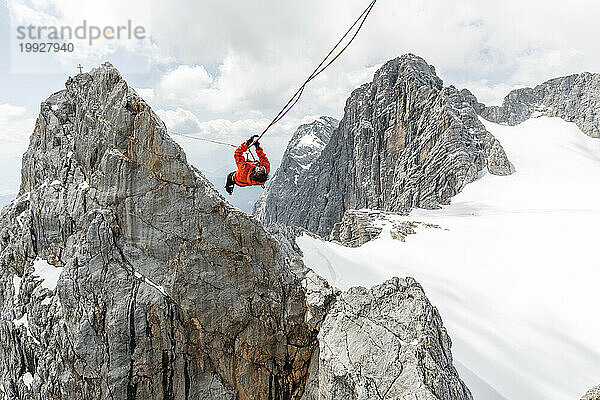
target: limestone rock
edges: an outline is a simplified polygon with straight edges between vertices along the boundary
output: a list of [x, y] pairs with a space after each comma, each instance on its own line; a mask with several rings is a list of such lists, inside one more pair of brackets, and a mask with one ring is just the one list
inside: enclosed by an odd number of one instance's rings
[[480, 115], [493, 122], [516, 125], [531, 117], [543, 115], [561, 118], [569, 122], [574, 122], [586, 135], [600, 139], [600, 73], [583, 73], [552, 79], [532, 88], [522, 88], [511, 91], [504, 99], [502, 106], [481, 107], [477, 110]]
[[302, 187], [307, 179], [315, 179], [308, 173], [312, 164], [320, 155], [325, 146], [329, 141], [333, 132], [340, 122], [332, 117], [323, 116], [309, 124], [301, 125], [293, 135], [283, 155], [281, 164], [267, 185], [266, 189], [254, 205], [253, 214], [266, 225], [277, 222], [279, 214], [287, 212], [286, 207], [287, 199], [298, 194], [299, 187]]
[[319, 334], [319, 345], [318, 362], [314, 356], [311, 364], [309, 381], [303, 400], [346, 399], [352, 400], [389, 399], [442, 400], [471, 400], [472, 396], [452, 364], [451, 343], [436, 308], [429, 303], [420, 285], [411, 278], [402, 279], [394, 278], [369, 290], [361, 287], [353, 288], [338, 296], [324, 319]]
[[600, 400], [600, 385], [597, 386], [591, 389], [583, 396], [581, 400]]
[[383, 211], [373, 210], [346, 210], [341, 221], [335, 224], [329, 236], [329, 240], [337, 242], [348, 247], [359, 247], [365, 243], [377, 238], [380, 234], [382, 230], [382, 225], [376, 222], [386, 218], [389, 213]]
[[335, 301], [340, 292], [336, 289], [330, 286], [326, 280], [311, 270], [308, 270], [303, 280], [302, 284], [306, 292], [306, 302], [307, 306], [306, 321], [311, 329], [318, 331], [330, 308]]
[[416, 230], [419, 226], [428, 228], [439, 229], [443, 229], [441, 226], [434, 224], [417, 221], [400, 221], [400, 222], [392, 224], [390, 231], [390, 236], [394, 239], [404, 242], [407, 236], [412, 234], [416, 234]]
[[[108, 64], [69, 79], [65, 88], [44, 101], [23, 162], [20, 196], [0, 214], [0, 382], [9, 399], [234, 399], [297, 399], [302, 395], [316, 336], [305, 321], [306, 305], [300, 278], [275, 240], [255, 220], [229, 205], [194, 167], [189, 165], [181, 148], [169, 138], [164, 124], [144, 101], [129, 87], [115, 68]], [[47, 284], [54, 274], [60, 277], [53, 285]]]
[[346, 210], [341, 222], [335, 224], [329, 237], [329, 241], [334, 241], [348, 247], [358, 247], [374, 239], [378, 238], [385, 227], [389, 228], [389, 233], [392, 238], [404, 242], [407, 236], [411, 234], [415, 234], [418, 226], [441, 229], [440, 226], [418, 221], [413, 221], [401, 220], [402, 215], [395, 213], [376, 210]]
[[255, 215], [265, 224], [278, 223], [298, 226], [322, 236], [328, 236], [335, 223], [340, 222], [346, 210], [364, 208], [400, 212], [412, 207], [435, 208], [445, 204], [467, 184], [477, 178], [479, 171], [487, 167], [491, 173], [502, 175], [510, 174], [510, 164], [500, 144], [482, 125], [470, 101], [453, 86], [445, 87], [435, 73], [435, 69], [419, 57], [409, 54], [388, 62], [376, 72], [373, 81], [354, 90], [346, 103], [344, 117], [319, 156], [297, 182], [293, 181], [295, 176], [282, 170], [277, 177], [293, 184], [270, 186], [261, 203], [255, 210]]

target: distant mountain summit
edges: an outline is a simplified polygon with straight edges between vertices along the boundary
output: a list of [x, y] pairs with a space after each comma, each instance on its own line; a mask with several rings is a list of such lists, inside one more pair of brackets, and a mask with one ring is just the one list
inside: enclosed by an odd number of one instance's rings
[[316, 172], [311, 167], [314, 161], [319, 157], [340, 121], [327, 116], [323, 116], [309, 124], [301, 125], [293, 135], [284, 153], [281, 165], [270, 180], [266, 190], [256, 202], [254, 208], [254, 215], [267, 224], [277, 222], [282, 215], [286, 213], [285, 209], [278, 209], [279, 200], [295, 196], [300, 186], [304, 186], [306, 180], [314, 180], [315, 176], [310, 174]]
[[471, 103], [481, 116], [492, 122], [516, 125], [532, 117], [543, 115], [561, 118], [568, 122], [573, 122], [587, 135], [596, 138], [600, 138], [600, 74], [586, 72], [552, 79], [532, 88], [522, 88], [511, 91], [504, 99], [502, 106], [494, 106], [488, 107], [478, 101], [468, 90], [464, 89], [462, 93]]
[[399, 211], [413, 207], [436, 208], [446, 203], [485, 168], [492, 174], [505, 175], [510, 174], [510, 164], [500, 144], [482, 125], [471, 102], [453, 86], [444, 87], [434, 68], [418, 56], [408, 54], [388, 62], [376, 72], [372, 82], [365, 84], [353, 91], [346, 103], [344, 116], [321, 152], [311, 152], [311, 161], [304, 164], [305, 172], [289, 166], [298, 164], [294, 151], [299, 145], [292, 140], [282, 164], [288, 166], [277, 173], [275, 178], [255, 208], [255, 214], [264, 224], [279, 223], [299, 226], [324, 236], [328, 235], [334, 224], [340, 221], [346, 210], [366, 208]]

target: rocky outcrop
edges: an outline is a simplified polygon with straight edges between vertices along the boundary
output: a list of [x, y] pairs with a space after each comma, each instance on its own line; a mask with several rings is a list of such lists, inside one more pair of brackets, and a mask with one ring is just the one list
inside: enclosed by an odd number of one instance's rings
[[597, 386], [589, 390], [581, 399], [582, 400], [600, 400], [600, 385]]
[[337, 242], [348, 247], [358, 247], [378, 237], [383, 229], [382, 225], [376, 222], [386, 217], [389, 213], [383, 211], [373, 210], [346, 210], [341, 221], [335, 224], [329, 236], [329, 240]]
[[461, 380], [452, 364], [451, 343], [438, 312], [428, 301], [421, 286], [411, 278], [402, 279], [394, 278], [369, 290], [361, 287], [353, 288], [341, 294], [334, 292], [324, 283], [315, 278], [306, 283], [310, 313], [317, 317], [311, 323], [320, 323], [318, 356], [313, 357], [306, 392], [303, 399], [310, 400], [343, 399], [360, 400], [380, 399], [451, 400], [472, 400], [471, 393]]
[[50, 399], [298, 399], [303, 392], [316, 337], [305, 321], [305, 295], [298, 276], [277, 242], [256, 221], [228, 204], [196, 169], [188, 164], [181, 148], [167, 136], [165, 125], [109, 63], [68, 80], [65, 88], [43, 102], [30, 145], [23, 158], [21, 193], [0, 215], [0, 385], [8, 398]]
[[[268, 225], [277, 221], [279, 215], [288, 212], [285, 208], [287, 199], [298, 194], [299, 188], [304, 186], [307, 180], [312, 180], [316, 179], [310, 172], [317, 172], [310, 168], [312, 164], [320, 155], [339, 123], [335, 118], [323, 116], [309, 124], [301, 125], [293, 135], [283, 155], [281, 164], [269, 182], [264, 192], [255, 204], [253, 214], [264, 223]], [[284, 207], [281, 211], [278, 207]]]
[[420, 226], [428, 228], [442, 229], [440, 226], [424, 222], [403, 220], [401, 214], [394, 213], [377, 210], [346, 210], [341, 222], [335, 224], [328, 239], [348, 247], [358, 247], [374, 239], [378, 238], [384, 229], [387, 228], [391, 238], [404, 242], [407, 236], [416, 233], [416, 229]]
[[279, 223], [299, 226], [326, 237], [335, 224], [341, 220], [346, 210], [367, 208], [399, 212], [411, 207], [436, 208], [446, 203], [467, 184], [477, 178], [479, 171], [487, 167], [492, 174], [510, 174], [510, 164], [499, 142], [484, 128], [470, 102], [454, 86], [445, 87], [435, 73], [435, 69], [420, 58], [409, 54], [388, 62], [375, 73], [374, 80], [355, 90], [347, 101], [344, 116], [328, 143], [306, 173], [307, 178], [283, 192], [273, 185], [265, 196], [270, 198], [256, 215], [265, 223]]
[[534, 116], [542, 115], [561, 118], [569, 122], [573, 122], [587, 135], [596, 138], [600, 138], [600, 73], [583, 73], [552, 79], [533, 88], [523, 88], [511, 91], [504, 99], [502, 106], [486, 107], [474, 100], [479, 114], [492, 122], [516, 125]]

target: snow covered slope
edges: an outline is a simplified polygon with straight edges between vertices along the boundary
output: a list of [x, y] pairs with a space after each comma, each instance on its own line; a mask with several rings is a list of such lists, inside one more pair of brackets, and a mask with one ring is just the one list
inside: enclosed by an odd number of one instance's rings
[[[598, 251], [598, 228], [600, 224], [600, 140], [585, 136], [575, 125], [556, 118], [541, 117], [529, 120], [515, 127], [503, 126], [483, 121], [489, 131], [500, 141], [513, 165], [514, 175], [496, 176], [485, 173], [452, 199], [452, 204], [440, 210], [414, 210], [408, 217], [397, 216], [398, 220], [421, 221], [439, 225], [443, 230], [421, 226], [403, 242], [392, 240], [385, 228], [380, 238], [353, 249], [303, 236], [297, 240], [305, 255], [304, 261], [341, 290], [358, 285], [370, 287], [392, 276], [412, 276], [422, 283], [432, 303], [437, 305], [454, 344], [453, 351], [456, 359], [507, 400], [576, 399], [600, 380], [600, 320], [597, 316], [600, 303], [600, 259]], [[464, 376], [468, 386], [470, 377]]]

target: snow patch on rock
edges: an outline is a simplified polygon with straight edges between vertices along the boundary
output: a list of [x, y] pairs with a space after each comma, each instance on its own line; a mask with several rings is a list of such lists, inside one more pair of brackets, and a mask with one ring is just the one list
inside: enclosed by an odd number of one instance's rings
[[41, 286], [51, 291], [55, 290], [62, 271], [63, 271], [63, 267], [57, 267], [48, 263], [46, 260], [37, 258], [33, 264], [34, 270], [33, 275], [34, 275], [42, 279]]
[[18, 301], [18, 299], [20, 292], [20, 287], [22, 280], [18, 275], [14, 274], [13, 277], [13, 283], [14, 293], [13, 302], [15, 305]]
[[32, 374], [30, 372], [26, 372], [22, 377], [23, 382], [30, 390], [34, 379], [33, 378]]

